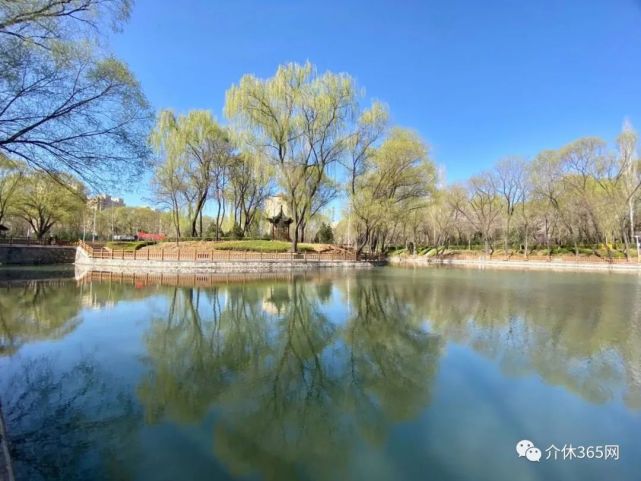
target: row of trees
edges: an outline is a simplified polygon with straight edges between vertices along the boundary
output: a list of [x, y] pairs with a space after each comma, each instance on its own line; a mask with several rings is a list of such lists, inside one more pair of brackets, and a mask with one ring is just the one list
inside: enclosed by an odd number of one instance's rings
[[641, 168], [637, 154], [637, 135], [631, 125], [626, 122], [612, 149], [604, 141], [594, 137], [579, 139], [557, 150], [545, 150], [529, 161], [518, 156], [501, 160], [491, 169], [462, 183], [432, 191], [428, 201], [415, 210], [389, 216], [377, 227], [373, 235], [367, 223], [358, 218], [356, 229], [361, 237], [370, 239], [370, 250], [385, 249], [385, 242], [408, 245], [416, 252], [416, 246], [481, 245], [489, 255], [500, 247], [507, 254], [517, 252], [528, 253], [534, 248], [544, 248], [550, 251], [560, 246], [572, 249], [577, 255], [586, 249], [598, 255], [602, 251], [612, 256], [617, 249], [628, 257], [632, 254], [639, 223], [639, 198], [641, 194]]
[[[434, 186], [435, 170], [427, 156], [427, 148], [417, 136], [405, 130], [388, 129], [388, 110], [378, 102], [362, 109], [363, 94], [349, 74], [319, 73], [311, 63], [282, 65], [272, 78], [262, 79], [247, 74], [227, 91], [224, 111], [229, 124], [223, 128], [207, 111], [193, 111], [181, 116], [168, 111], [161, 112], [151, 130], [152, 113], [138, 83], [127, 67], [109, 52], [106, 32], [121, 28], [130, 14], [130, 0], [36, 0], [28, 2], [0, 2], [0, 155], [7, 168], [1, 172], [4, 200], [13, 197], [14, 170], [30, 169], [45, 174], [82, 198], [85, 191], [123, 183], [147, 170], [150, 153], [156, 152], [152, 188], [156, 201], [171, 213], [175, 235], [220, 237], [226, 216], [233, 230], [243, 236], [256, 231], [264, 201], [278, 188], [285, 197], [293, 221], [293, 251], [301, 239], [314, 237], [305, 231], [311, 223], [321, 225], [323, 209], [340, 195], [348, 195], [351, 215], [366, 227], [358, 239], [359, 250], [374, 239], [377, 244], [385, 217], [419, 209]], [[63, 216], [47, 216], [36, 226], [27, 221], [37, 236], [44, 236]], [[7, 201], [0, 212], [0, 220], [9, 213]], [[204, 219], [206, 211], [214, 218], [209, 227]], [[84, 217], [69, 206], [68, 216]]]
[[264, 79], [247, 74], [227, 91], [224, 109], [227, 125], [220, 125], [208, 111], [192, 111], [182, 115], [162, 110], [152, 128], [153, 114], [133, 74], [107, 50], [105, 32], [122, 26], [132, 6], [128, 0], [36, 0], [28, 2], [0, 2], [0, 223], [9, 215], [27, 224], [39, 238], [61, 223], [70, 231], [75, 223], [86, 227], [85, 193], [137, 176], [153, 166], [152, 191], [156, 202], [167, 209], [175, 236], [221, 236], [224, 227], [241, 235], [257, 234], [266, 199], [280, 190], [293, 220], [293, 251], [301, 239], [312, 239], [317, 229], [307, 234], [310, 223], [320, 226], [329, 203], [342, 196], [346, 209], [339, 231], [343, 240], [359, 250], [384, 251], [392, 244], [421, 245], [481, 244], [489, 254], [500, 246], [506, 253], [540, 247], [570, 246], [578, 253], [582, 248], [605, 249], [609, 255], [620, 246], [629, 257], [637, 226], [641, 177], [637, 153], [637, 134], [626, 124], [612, 149], [599, 138], [582, 138], [560, 149], [543, 151], [533, 159], [509, 158], [465, 183], [442, 188], [427, 146], [414, 132], [390, 125], [387, 108], [377, 101], [363, 108], [363, 93], [349, 74], [320, 73], [311, 63], [281, 65], [272, 77]]
[[107, 39], [109, 33], [120, 29], [128, 19], [132, 4], [131, 0], [32, 0], [28, 1], [0, 1], [0, 224], [11, 217], [12, 230], [19, 232], [29, 231], [41, 238], [54, 230], [75, 235], [82, 230], [88, 187], [95, 191], [136, 177], [145, 171], [150, 152], [147, 139], [153, 120], [153, 113], [136, 79], [126, 66], [109, 51]]
[[256, 228], [265, 200], [278, 189], [288, 204], [287, 213], [293, 218], [292, 249], [307, 236], [306, 230], [310, 222], [322, 218], [323, 209], [332, 201], [342, 195], [349, 197], [353, 214], [365, 225], [366, 233], [358, 238], [361, 251], [385, 220], [425, 205], [436, 181], [436, 170], [428, 155], [428, 148], [417, 135], [405, 129], [389, 128], [388, 113], [383, 103], [375, 102], [368, 108], [361, 108], [362, 93], [348, 74], [321, 73], [310, 63], [281, 65], [273, 77], [264, 80], [248, 74], [227, 91], [224, 112], [230, 124], [223, 128], [207, 111], [193, 111], [181, 116], [169, 111], [161, 112], [151, 136], [151, 143], [157, 155], [153, 184], [156, 201], [170, 207], [177, 236], [181, 235], [181, 220], [187, 217], [191, 236], [203, 236], [205, 231], [202, 220], [207, 203], [212, 202], [215, 213], [213, 228], [216, 238], [220, 235], [226, 212], [233, 220], [233, 225], [246, 235]]
[[51, 234], [61, 237], [73, 239], [88, 237], [110, 238], [115, 234], [130, 234], [142, 230], [148, 232], [161, 232], [171, 224], [170, 214], [148, 207], [114, 207], [104, 208], [99, 198], [88, 196], [86, 186], [70, 175], [52, 175], [31, 169], [23, 163], [14, 162], [0, 157], [0, 225], [11, 224], [11, 234], [20, 236], [31, 234], [38, 239], [42, 239]]
[[59, 174], [54, 177], [47, 173], [31, 170], [23, 164], [11, 161], [0, 156], [0, 225], [11, 217], [14, 231], [19, 231], [18, 225], [24, 226], [20, 230], [31, 232], [39, 239], [44, 238], [56, 225], [60, 226], [77, 234], [81, 229], [82, 214], [86, 205], [86, 194], [84, 185], [68, 175]]
[[[203, 237], [206, 231], [217, 239], [221, 236], [226, 213], [232, 218], [234, 227], [240, 230], [240, 235], [245, 235], [257, 227], [258, 213], [264, 202], [272, 193], [271, 172], [268, 165], [250, 153], [239, 150], [231, 137], [232, 132], [218, 124], [210, 112], [196, 110], [183, 115], [176, 115], [170, 111], [161, 111], [150, 139], [151, 143], [159, 157], [154, 173], [152, 184], [154, 196], [157, 202], [168, 207], [172, 214], [172, 220], [177, 238], [182, 236], [181, 221], [187, 218], [190, 237]], [[215, 217], [209, 227], [203, 223], [205, 207], [209, 201], [215, 202]]]

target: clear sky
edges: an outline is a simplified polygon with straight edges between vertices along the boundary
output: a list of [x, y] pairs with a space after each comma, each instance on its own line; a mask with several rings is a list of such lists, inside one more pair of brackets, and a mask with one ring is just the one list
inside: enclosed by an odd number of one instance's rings
[[[626, 116], [641, 130], [641, 0], [319, 0], [137, 0], [130, 23], [111, 43], [117, 55], [131, 66], [155, 108], [171, 108], [178, 111], [208, 108], [221, 120], [225, 90], [247, 72], [270, 77], [280, 63], [312, 61], [319, 69], [350, 73], [369, 96], [388, 103], [394, 124], [415, 128], [431, 146], [433, 159], [445, 168], [448, 182], [461, 181], [507, 155], [533, 156], [541, 149], [558, 147], [580, 136], [598, 135], [612, 142]], [[124, 195], [129, 204], [138, 204], [146, 196], [143, 182], [137, 193]]]

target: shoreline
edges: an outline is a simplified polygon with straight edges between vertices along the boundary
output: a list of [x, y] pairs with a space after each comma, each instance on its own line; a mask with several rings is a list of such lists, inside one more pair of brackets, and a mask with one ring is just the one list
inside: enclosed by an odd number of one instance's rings
[[407, 257], [393, 256], [388, 259], [389, 265], [397, 266], [418, 267], [432, 267], [445, 266], [468, 267], [503, 269], [523, 269], [542, 270], [565, 271], [599, 271], [635, 273], [641, 274], [641, 264], [633, 263], [620, 263], [610, 264], [606, 262], [601, 263], [587, 262], [575, 262], [564, 260], [540, 261], [541, 260], [500, 260], [478, 259], [439, 259], [415, 257]]
[[297, 272], [313, 271], [329, 269], [336, 270], [351, 269], [371, 269], [378, 263], [366, 261], [348, 260], [270, 259], [261, 260], [255, 259], [242, 260], [242, 259], [208, 261], [186, 260], [156, 260], [134, 259], [105, 259], [90, 257], [81, 247], [76, 250], [75, 267], [87, 271], [96, 270], [115, 273], [153, 273], [164, 272], [170, 274], [190, 274], [194, 273], [211, 274], [220, 273]]

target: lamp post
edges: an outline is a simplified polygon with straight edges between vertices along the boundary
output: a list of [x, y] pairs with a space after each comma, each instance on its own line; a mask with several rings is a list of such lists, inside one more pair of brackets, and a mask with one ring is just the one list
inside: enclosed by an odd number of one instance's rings
[[636, 232], [635, 235], [636, 244], [637, 248], [637, 259], [638, 263], [641, 263], [641, 232]]

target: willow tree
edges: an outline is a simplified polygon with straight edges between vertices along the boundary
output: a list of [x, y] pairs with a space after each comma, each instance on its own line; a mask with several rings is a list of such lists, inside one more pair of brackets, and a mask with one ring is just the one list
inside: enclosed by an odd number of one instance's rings
[[353, 79], [348, 75], [329, 72], [321, 74], [309, 62], [303, 65], [293, 64], [281, 65], [273, 77], [262, 79], [246, 74], [237, 85], [233, 85], [226, 93], [225, 115], [234, 122], [244, 139], [264, 156], [276, 169], [278, 183], [286, 195], [294, 222], [292, 251], [297, 251], [301, 228], [304, 224], [322, 187], [327, 186], [328, 170], [331, 165], [341, 160], [345, 154], [353, 128], [352, 121], [356, 116], [357, 94]]
[[29, 224], [38, 239], [43, 239], [56, 224], [60, 224], [80, 217], [86, 203], [86, 198], [83, 186], [70, 176], [66, 175], [60, 175], [54, 178], [45, 173], [35, 172], [25, 176], [16, 193], [16, 206], [13, 212]]
[[155, 168], [151, 182], [151, 187], [155, 201], [161, 205], [170, 209], [172, 222], [174, 227], [175, 235], [178, 240], [181, 236], [181, 212], [183, 205], [183, 200], [181, 194], [185, 189], [183, 166], [177, 159], [172, 158], [168, 158]]
[[364, 174], [369, 160], [376, 151], [376, 146], [378, 142], [383, 136], [388, 126], [389, 118], [389, 113], [387, 107], [379, 102], [374, 102], [370, 108], [362, 112], [357, 121], [355, 129], [349, 140], [348, 156], [345, 164], [350, 175], [349, 187], [348, 189], [352, 195], [355, 194], [357, 178]]
[[0, 154], [26, 163], [29, 167], [53, 174], [66, 172], [94, 185], [112, 181], [122, 182], [124, 174], [141, 174], [148, 154], [146, 139], [152, 115], [147, 101], [138, 82], [128, 68], [105, 48], [105, 26], [120, 27], [129, 14], [131, 0], [31, 0], [27, 1], [0, 1]]
[[8, 212], [9, 212], [16, 197], [16, 192], [23, 175], [22, 170], [17, 163], [10, 160], [0, 154], [0, 225]]
[[414, 133], [402, 128], [394, 128], [386, 139], [368, 161], [364, 174], [358, 177], [355, 186], [352, 202], [359, 229], [357, 250], [360, 254], [368, 241], [373, 251], [378, 243], [384, 243], [384, 232], [387, 227], [406, 218], [407, 214], [415, 210], [425, 208], [429, 196], [435, 189], [437, 177], [436, 169], [428, 154], [428, 146]]
[[271, 179], [273, 172], [272, 166], [261, 157], [248, 152], [243, 152], [231, 163], [229, 171], [229, 194], [233, 209], [233, 223], [240, 227], [244, 236], [248, 234], [258, 219], [258, 213], [263, 206], [267, 198], [272, 195], [273, 183]]
[[[213, 191], [215, 199], [219, 206], [225, 202], [223, 192], [227, 177], [227, 171], [234, 158], [232, 145], [226, 132], [215, 120], [209, 111], [195, 110], [183, 115], [176, 116], [173, 112], [166, 110], [161, 112], [150, 138], [152, 145], [161, 159], [157, 167], [157, 180], [161, 181], [156, 191], [169, 199], [176, 215], [180, 203], [177, 198], [181, 196], [187, 209], [191, 236], [195, 237], [203, 234], [202, 216], [205, 205]], [[217, 224], [217, 233], [221, 225]]]

